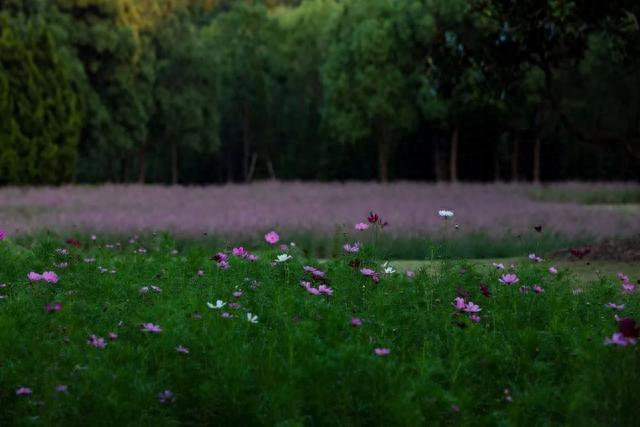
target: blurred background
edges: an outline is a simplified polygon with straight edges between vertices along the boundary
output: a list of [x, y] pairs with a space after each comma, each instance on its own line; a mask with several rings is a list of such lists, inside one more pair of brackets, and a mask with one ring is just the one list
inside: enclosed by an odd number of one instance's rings
[[0, 0], [0, 180], [1, 184], [122, 183], [208, 183], [247, 182], [255, 179], [478, 181], [638, 180], [640, 173], [640, 4], [635, 0], [598, 2], [561, 0], [519, 2], [505, 0]]
[[[132, 233], [148, 230], [171, 231], [187, 237], [257, 236], [275, 226], [324, 256], [341, 250], [341, 242], [353, 233], [353, 226], [374, 209], [389, 222], [386, 254], [415, 259], [428, 256], [427, 237], [434, 246], [453, 239], [449, 251], [463, 257], [526, 255], [530, 250], [551, 251], [616, 238], [602, 251], [640, 260], [640, 169], [640, 4], [635, 0], [591, 1], [423, 0], [0, 0], [0, 186], [0, 221], [10, 234], [29, 234], [42, 229], [79, 232]], [[436, 212], [443, 208], [455, 210], [455, 232], [446, 228]]]

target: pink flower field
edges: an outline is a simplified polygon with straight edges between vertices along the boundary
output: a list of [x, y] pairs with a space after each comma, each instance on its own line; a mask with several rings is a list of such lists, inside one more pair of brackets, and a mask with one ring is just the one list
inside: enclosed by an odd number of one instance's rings
[[[523, 184], [474, 184], [452, 185], [416, 183], [397, 183], [386, 185], [371, 183], [299, 183], [261, 182], [256, 184], [195, 187], [179, 187], [124, 185], [74, 186], [39, 188], [4, 188], [0, 190], [0, 221], [9, 234], [23, 234], [43, 229], [122, 233], [153, 231], [169, 231], [185, 237], [195, 237], [206, 233], [215, 235], [244, 236], [267, 231], [275, 227], [281, 230], [301, 232], [334, 233], [339, 227], [354, 232], [353, 218], [362, 218], [370, 211], [376, 211], [389, 224], [384, 230], [392, 236], [405, 237], [452, 231], [457, 223], [456, 233], [483, 232], [492, 237], [530, 232], [534, 226], [542, 225], [545, 231], [555, 231], [567, 236], [586, 234], [596, 237], [625, 236], [640, 232], [640, 212], [635, 205], [617, 205], [579, 204], [575, 202], [541, 201], [531, 195], [541, 188]], [[640, 186], [632, 184], [570, 184], [553, 184], [542, 188], [542, 192], [575, 194], [592, 192], [639, 191]], [[454, 211], [454, 217], [445, 219], [437, 214], [442, 209]]]

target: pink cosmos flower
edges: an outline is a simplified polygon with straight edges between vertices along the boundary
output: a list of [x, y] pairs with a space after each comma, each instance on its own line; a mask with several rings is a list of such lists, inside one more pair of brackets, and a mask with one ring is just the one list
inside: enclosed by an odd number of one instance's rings
[[239, 303], [231, 302], [228, 303], [229, 308], [236, 309], [238, 309], [242, 306]]
[[456, 297], [453, 304], [456, 309], [460, 311], [464, 311], [466, 306], [466, 302], [465, 302], [464, 298], [458, 297]]
[[16, 395], [28, 395], [32, 394], [32, 389], [28, 387], [21, 386], [16, 389]]
[[272, 244], [272, 245], [277, 243], [280, 239], [279, 235], [274, 231], [270, 231], [269, 233], [265, 234], [264, 238], [267, 243]]
[[97, 237], [94, 233], [94, 235], [91, 235], [91, 240], [94, 241], [98, 238]]
[[409, 278], [411, 278], [415, 277], [415, 272], [411, 270], [407, 270], [406, 272], [406, 276]]
[[469, 317], [470, 320], [475, 323], [479, 323], [481, 321], [481, 317], [475, 314], [471, 314]]
[[532, 288], [535, 293], [543, 293], [545, 289], [538, 285], [533, 285]]
[[107, 345], [103, 337], [98, 337], [95, 335], [90, 335], [87, 342], [90, 345], [94, 347], [101, 348], [105, 348]]
[[481, 311], [481, 309], [478, 305], [473, 303], [474, 302], [468, 301], [470, 302], [467, 302], [464, 308], [464, 311], [468, 313], [477, 313]]
[[497, 269], [505, 269], [505, 268], [504, 264], [500, 263], [495, 263], [494, 261], [493, 266]]
[[535, 262], [540, 263], [544, 261], [541, 257], [535, 255], [537, 254], [533, 253], [530, 253], [528, 256], [529, 259]]
[[198, 270], [197, 272], [197, 276], [200, 277], [204, 276], [204, 271], [202, 270]]
[[619, 272], [617, 275], [618, 279], [625, 283], [630, 281], [629, 277], [622, 272]]
[[323, 284], [321, 284], [320, 286], [319, 284], [318, 290], [320, 294], [331, 296], [333, 294], [333, 290], [329, 287]]
[[606, 337], [604, 343], [606, 345], [611, 345], [626, 346], [635, 345], [637, 341], [636, 338], [624, 336], [621, 332], [616, 332], [610, 337]]
[[49, 271], [47, 271], [42, 273], [42, 279], [49, 283], [57, 283], [59, 280], [59, 278], [55, 272]]
[[34, 281], [39, 281], [43, 279], [41, 274], [35, 272], [31, 272], [27, 274], [29, 281], [33, 282]]
[[371, 269], [367, 268], [362, 268], [360, 271], [363, 275], [369, 277], [376, 273], [375, 272], [375, 271]]
[[374, 353], [379, 356], [386, 356], [390, 354], [391, 350], [389, 348], [385, 348], [379, 347], [381, 348], [376, 348], [374, 349]]
[[358, 253], [360, 249], [359, 243], [357, 243], [351, 244], [347, 243], [343, 245], [343, 249], [348, 253]]
[[310, 286], [305, 288], [307, 291], [309, 293], [313, 295], [320, 295], [320, 293], [319, 289]]
[[232, 294], [234, 297], [239, 298], [242, 296], [243, 292], [240, 290], [236, 290], [238, 291], [234, 291]]
[[226, 253], [222, 252], [219, 252], [213, 256], [212, 259], [218, 262], [228, 261], [228, 256]]
[[117, 340], [118, 336], [118, 334], [114, 332], [108, 332], [108, 338], [113, 341]]
[[505, 285], [511, 285], [516, 283], [520, 280], [519, 279], [517, 275], [512, 273], [508, 273], [510, 274], [506, 274], [502, 275], [499, 281]]
[[189, 349], [181, 345], [175, 348], [176, 352], [183, 354], [189, 354]]
[[550, 267], [548, 271], [550, 272], [548, 273], [554, 274], [558, 274], [558, 270], [553, 266], [551, 267]]
[[259, 257], [253, 254], [248, 254], [246, 257], [247, 260], [252, 261], [256, 261], [260, 258]]
[[225, 270], [230, 268], [230, 264], [226, 261], [221, 261], [217, 264], [220, 269]]
[[605, 305], [607, 307], [616, 310], [620, 310], [624, 309], [625, 305], [626, 304], [622, 304], [618, 305], [614, 303], [609, 303]]
[[5, 238], [5, 234], [4, 230], [0, 229], [0, 241], [4, 240]]
[[356, 317], [351, 319], [351, 325], [355, 327], [358, 327], [362, 325], [363, 323], [361, 319]]
[[243, 247], [237, 247], [232, 249], [232, 255], [238, 257], [245, 257], [248, 253], [248, 251]]
[[358, 231], [364, 231], [368, 229], [369, 227], [369, 225], [365, 223], [358, 223], [356, 224], [355, 225], [355, 229]]
[[160, 333], [162, 330], [160, 326], [152, 323], [144, 323], [143, 322], [141, 331], [145, 332], [156, 333]]
[[636, 291], [636, 287], [634, 284], [630, 283], [622, 283], [621, 287], [623, 293], [628, 294], [634, 293]]
[[279, 249], [283, 251], [285, 251], [289, 249], [289, 245], [285, 244], [281, 244], [280, 246], [279, 244]]

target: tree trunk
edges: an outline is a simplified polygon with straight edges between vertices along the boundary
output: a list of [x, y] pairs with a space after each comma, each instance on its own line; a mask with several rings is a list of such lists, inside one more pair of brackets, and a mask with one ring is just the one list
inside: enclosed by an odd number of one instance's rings
[[174, 139], [173, 141], [172, 139], [171, 146], [171, 170], [172, 184], [177, 186], [178, 182], [178, 155], [177, 144]]
[[442, 152], [440, 148], [440, 137], [434, 139], [434, 166], [435, 178], [436, 182], [442, 182], [445, 178], [445, 174], [443, 165]]
[[519, 181], [519, 171], [518, 167], [519, 149], [519, 141], [517, 137], [513, 140], [513, 149], [511, 155], [511, 180], [515, 182]]
[[459, 128], [456, 126], [453, 131], [451, 138], [450, 155], [450, 180], [453, 184], [458, 182], [458, 161], [459, 139]]
[[250, 156], [250, 151], [249, 128], [249, 120], [248, 107], [245, 107], [243, 121], [243, 127], [242, 125], [243, 133], [243, 175], [244, 179], [248, 182], [249, 178]]
[[142, 144], [139, 148], [138, 153], [138, 166], [139, 170], [138, 177], [138, 183], [143, 184], [144, 184], [145, 180], [145, 174], [146, 170], [145, 166], [146, 152], [146, 146]]
[[539, 184], [541, 180], [540, 171], [540, 165], [541, 143], [541, 139], [539, 135], [535, 139], [534, 145], [533, 162], [533, 183]]
[[276, 180], [276, 176], [272, 161], [270, 157], [267, 157], [266, 163], [268, 172], [271, 180]]
[[249, 165], [248, 175], [245, 176], [245, 180], [246, 182], [250, 182], [253, 180], [253, 176], [254, 174], [258, 156], [257, 152], [253, 152], [251, 158], [250, 167]]
[[389, 182], [389, 170], [388, 166], [389, 160], [389, 147], [384, 137], [384, 134], [381, 134], [378, 138], [378, 166], [379, 178], [380, 182], [385, 183]]

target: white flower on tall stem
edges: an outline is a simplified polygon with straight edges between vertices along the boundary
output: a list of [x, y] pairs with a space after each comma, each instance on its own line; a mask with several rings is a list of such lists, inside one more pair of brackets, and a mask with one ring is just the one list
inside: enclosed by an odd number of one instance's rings
[[446, 210], [442, 209], [444, 210], [439, 210], [438, 215], [446, 220], [454, 216], [454, 212], [450, 210]]
[[383, 265], [383, 270], [385, 274], [392, 274], [396, 272], [396, 270], [390, 265], [389, 261], [386, 261]]
[[258, 316], [253, 314], [249, 312], [248, 314], [247, 312], [247, 321], [251, 322], [249, 323], [254, 323], [254, 324], [258, 323]]
[[283, 263], [293, 258], [291, 257], [293, 256], [286, 254], [281, 254], [276, 257], [275, 262], [282, 263]]
[[226, 303], [221, 300], [217, 300], [215, 305], [210, 302], [207, 302], [207, 306], [211, 309], [220, 309], [226, 305]]

